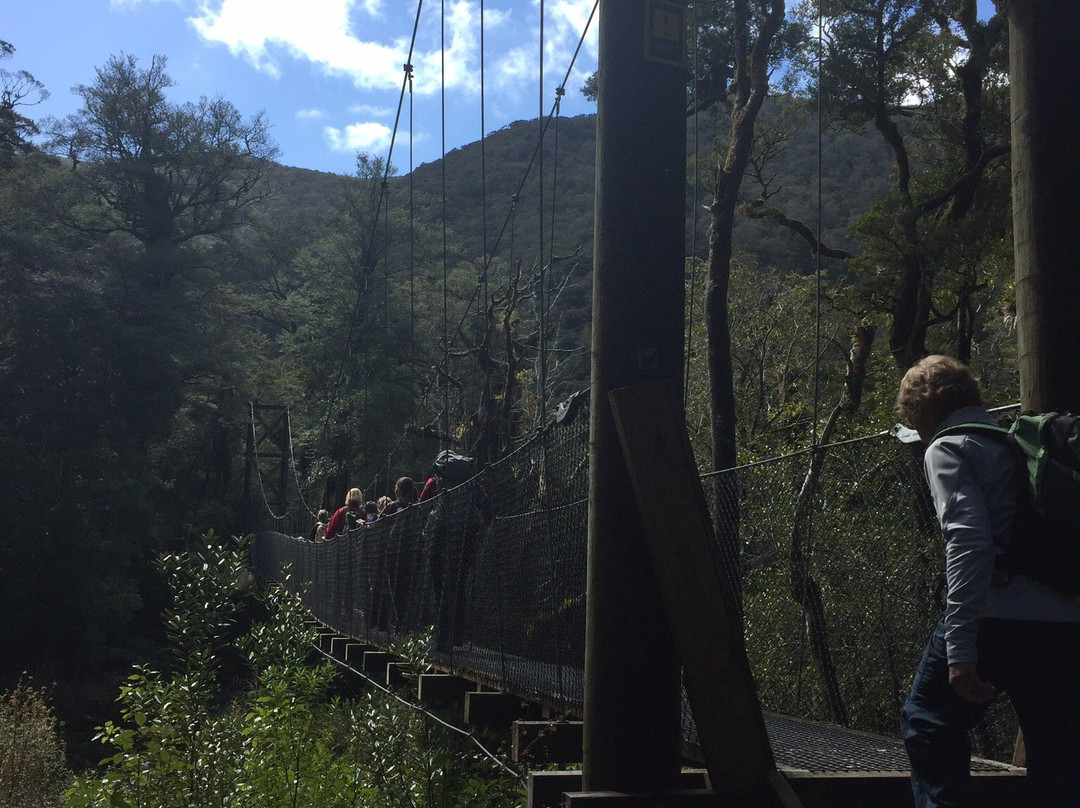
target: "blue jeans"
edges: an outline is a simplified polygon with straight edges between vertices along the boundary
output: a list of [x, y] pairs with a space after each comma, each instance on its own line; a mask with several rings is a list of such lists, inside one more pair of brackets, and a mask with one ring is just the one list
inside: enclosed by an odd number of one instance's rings
[[[1009, 693], [1024, 732], [1028, 766], [1028, 805], [1051, 808], [1080, 807], [1080, 623], [1056, 623], [985, 618], [979, 626], [979, 676]], [[916, 808], [975, 808], [971, 787], [969, 731], [984, 713], [987, 706], [964, 702], [949, 685], [943, 623], [939, 623], [930, 637], [903, 710], [901, 730], [911, 763], [912, 784]]]

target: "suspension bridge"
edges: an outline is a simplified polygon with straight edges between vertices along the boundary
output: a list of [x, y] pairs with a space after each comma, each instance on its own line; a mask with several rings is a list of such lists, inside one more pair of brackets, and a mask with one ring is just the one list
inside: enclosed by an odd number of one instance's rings
[[[909, 805], [906, 755], [896, 737], [897, 718], [908, 680], [938, 610], [938, 536], [915, 454], [886, 434], [824, 447], [673, 484], [672, 511], [664, 514], [663, 485], [645, 455], [629, 470], [638, 423], [614, 417], [607, 404], [614, 392], [665, 377], [679, 388], [684, 378], [685, 96], [683, 4], [644, 0], [645, 32], [608, 14], [609, 35], [626, 34], [636, 46], [600, 62], [599, 95], [609, 103], [598, 124], [597, 240], [594, 260], [593, 385], [589, 404], [582, 395], [549, 413], [546, 316], [550, 311], [543, 232], [538, 240], [535, 436], [482, 468], [471, 481], [326, 542], [307, 541], [314, 517], [297, 478], [287, 411], [279, 411], [278, 439], [269, 441], [254, 408], [249, 446], [249, 524], [255, 536], [254, 563], [259, 576], [295, 591], [326, 630], [329, 653], [392, 678], [392, 650], [411, 637], [430, 637], [430, 661], [453, 680], [473, 719], [498, 695], [504, 712], [543, 717], [542, 731], [517, 723], [523, 738], [573, 738], [549, 759], [562, 764], [603, 759], [599, 779], [633, 781], [632, 762], [611, 777], [615, 735], [648, 733], [667, 736], [666, 704], [679, 675], [672, 647], [682, 626], [663, 620], [645, 547], [660, 534], [679, 541], [698, 504], [714, 508], [696, 523], [706, 564], [720, 576], [709, 593], [728, 613], [692, 615], [707, 634], [718, 624], [725, 650], [707, 649], [705, 662], [682, 658], [686, 686], [679, 715], [680, 759], [707, 765], [710, 788], [669, 793], [646, 804], [715, 804], [744, 758], [785, 775], [767, 805]], [[984, 806], [1013, 805], [1022, 770], [1007, 763], [1016, 728], [1005, 704], [979, 727], [974, 768]], [[443, 264], [443, 360], [421, 401], [443, 398], [434, 432], [445, 442], [450, 434], [450, 365], [454, 341], [476, 300], [487, 300], [490, 270], [520, 199], [517, 193], [499, 236], [489, 240], [485, 191], [483, 263], [472, 300], [453, 331], [446, 302], [447, 264]], [[533, 773], [534, 783], [557, 780], [553, 795], [537, 785], [530, 794], [533, 806], [562, 803], [580, 775]], [[603, 236], [626, 210], [619, 197], [656, 202], [612, 240]], [[694, 612], [672, 566], [661, 586], [668, 607]], [[543, 142], [566, 87], [562, 80], [550, 115], [542, 118], [534, 160], [542, 178]], [[726, 525], [738, 538], [737, 553], [701, 525]], [[642, 143], [650, 157], [649, 171], [626, 172]], [[640, 95], [656, 99], [657, 118], [641, 124]], [[413, 78], [411, 51], [403, 79], [399, 118]], [[363, 267], [374, 268], [377, 213]], [[803, 486], [812, 455], [820, 464], [814, 486]], [[638, 276], [615, 276], [613, 265], [645, 267]], [[711, 686], [702, 669], [737, 674]], [[350, 345], [360, 325], [360, 292], [349, 329]], [[812, 532], [804, 533], [795, 512], [814, 513]], [[540, 222], [546, 222], [543, 181], [538, 183]], [[393, 451], [376, 479], [390, 480]], [[442, 253], [447, 253], [444, 173]], [[343, 382], [347, 346], [333, 387]], [[592, 805], [586, 792], [567, 805]], [[627, 152], [628, 131], [641, 137]], [[632, 747], [647, 759], [648, 742]], [[318, 449], [332, 413], [326, 410]], [[635, 683], [658, 682], [655, 693]]]
[[[510, 694], [508, 720], [545, 717], [545, 732], [575, 732], [579, 755], [584, 692], [588, 470], [588, 406], [574, 406], [512, 454], [438, 497], [320, 543], [307, 539], [315, 516], [305, 506], [289, 458], [284, 492], [270, 479], [252, 487], [256, 573], [295, 592], [335, 640], [334, 651], [382, 681], [395, 658], [384, 653], [411, 637], [431, 637], [430, 660], [439, 670], [475, 686], [458, 685], [459, 700], [471, 689], [474, 721], [495, 694]], [[744, 624], [748, 655], [777, 766], [796, 786], [805, 805], [852, 805], [869, 798], [881, 805], [909, 804], [905, 751], [896, 736], [900, 703], [938, 608], [936, 530], [919, 462], [910, 445], [883, 433], [829, 447], [823, 481], [814, 501], [817, 528], [812, 547], [802, 547], [798, 570], [793, 570], [791, 520], [810, 455], [798, 453], [704, 477], [704, 485], [724, 476], [737, 498], [721, 506], [730, 514], [741, 514]], [[997, 707], [976, 734], [977, 749], [999, 760], [977, 759], [973, 768], [986, 805], [1007, 805], [1015, 793], [1006, 783], [1021, 771], [1008, 764], [1016, 728], [1007, 703]], [[822, 594], [828, 646], [814, 648], [807, 630], [808, 613], [792, 592], [794, 579], [815, 581]], [[683, 756], [690, 765], [702, 760], [693, 714], [685, 702], [682, 717]], [[565, 775], [538, 774], [566, 791]], [[552, 760], [571, 764], [580, 758], [564, 751]], [[274, 503], [287, 503], [287, 511], [273, 512]]]

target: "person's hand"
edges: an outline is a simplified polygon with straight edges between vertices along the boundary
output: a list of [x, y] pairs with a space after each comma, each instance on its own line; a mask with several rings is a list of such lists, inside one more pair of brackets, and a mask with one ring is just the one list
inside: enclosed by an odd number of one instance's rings
[[981, 679], [978, 675], [974, 664], [949, 664], [949, 683], [961, 698], [965, 701], [973, 703], [987, 703], [997, 694], [994, 685]]

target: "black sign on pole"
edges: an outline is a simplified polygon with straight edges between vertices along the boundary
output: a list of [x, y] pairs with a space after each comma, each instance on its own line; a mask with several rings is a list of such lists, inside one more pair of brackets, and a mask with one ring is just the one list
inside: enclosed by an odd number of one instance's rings
[[684, 5], [666, 0], [649, 0], [648, 7], [645, 46], [645, 58], [650, 61], [674, 66], [683, 67], [685, 60], [686, 27], [685, 16], [686, 9]]

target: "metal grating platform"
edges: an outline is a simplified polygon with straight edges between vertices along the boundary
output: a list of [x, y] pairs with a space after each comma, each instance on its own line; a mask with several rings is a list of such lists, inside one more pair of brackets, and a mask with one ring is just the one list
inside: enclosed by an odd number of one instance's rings
[[[897, 738], [843, 728], [836, 725], [769, 713], [765, 713], [765, 724], [778, 768], [784, 771], [814, 774], [906, 774], [909, 770], [908, 758], [902, 742]], [[557, 666], [540, 664], [470, 646], [459, 646], [435, 654], [431, 660], [438, 669], [509, 691], [521, 697], [553, 708], [560, 714], [581, 715], [582, 673], [579, 669], [564, 670], [560, 681]], [[1008, 774], [1024, 773], [1025, 769], [981, 758], [972, 758], [972, 771], [977, 773]], [[683, 695], [683, 725], [688, 753], [696, 748], [697, 736], [689, 706]]]
[[[778, 767], [782, 769], [818, 773], [860, 773], [909, 772], [908, 758], [903, 744], [899, 739], [846, 729], [842, 727], [772, 714], [765, 714], [765, 723]], [[972, 771], [1007, 773], [1024, 771], [1010, 765], [980, 758], [972, 758]]]

